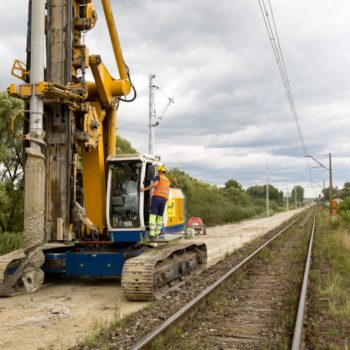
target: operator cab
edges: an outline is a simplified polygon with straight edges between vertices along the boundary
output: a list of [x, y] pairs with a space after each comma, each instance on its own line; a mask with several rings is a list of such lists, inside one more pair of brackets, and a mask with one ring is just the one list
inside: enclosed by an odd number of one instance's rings
[[107, 159], [108, 167], [107, 200], [107, 221], [109, 236], [112, 241], [119, 242], [138, 242], [143, 239], [148, 228], [150, 201], [150, 191], [140, 192], [139, 189], [141, 186], [145, 187], [149, 185], [156, 175], [156, 163], [160, 159], [153, 156], [145, 154], [130, 154], [110, 157]]

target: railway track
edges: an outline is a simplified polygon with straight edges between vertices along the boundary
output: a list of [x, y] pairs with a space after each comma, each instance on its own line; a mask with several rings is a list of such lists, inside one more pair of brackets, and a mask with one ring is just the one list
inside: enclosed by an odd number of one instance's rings
[[313, 218], [313, 222], [311, 230], [311, 234], [309, 242], [307, 257], [304, 271], [303, 282], [300, 295], [299, 302], [298, 311], [295, 324], [293, 340], [292, 345], [292, 350], [298, 350], [301, 348], [304, 336], [303, 332], [304, 330], [304, 323], [306, 310], [307, 292], [309, 276], [309, 273], [311, 265], [311, 261], [313, 244], [315, 231], [316, 217], [316, 211]]
[[[157, 348], [176, 349], [181, 348], [192, 349], [254, 349], [269, 348], [279, 346], [290, 347], [293, 339], [293, 350], [298, 349], [302, 341], [308, 274], [310, 264], [316, 214], [314, 212], [312, 225], [310, 211], [304, 215], [298, 217], [262, 244], [194, 298], [137, 342], [125, 348], [138, 349]], [[296, 317], [294, 310], [296, 302], [287, 304], [286, 298], [290, 294], [296, 296], [300, 294], [299, 310]], [[263, 259], [253, 259], [259, 255]], [[266, 248], [272, 245], [271, 252]], [[307, 245], [307, 258], [305, 255]], [[306, 262], [306, 267], [301, 265]]]

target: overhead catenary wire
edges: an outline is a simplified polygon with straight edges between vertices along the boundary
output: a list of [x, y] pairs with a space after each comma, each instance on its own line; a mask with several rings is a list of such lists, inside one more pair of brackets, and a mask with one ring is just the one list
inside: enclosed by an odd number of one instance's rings
[[289, 81], [289, 79], [280, 43], [277, 29], [270, 0], [268, 0], [270, 13], [272, 20], [271, 22], [267, 6], [265, 4], [265, 0], [258, 0], [265, 24], [269, 37], [276, 60], [283, 84], [285, 88], [286, 95], [289, 103], [293, 118], [295, 122], [303, 153], [303, 155], [307, 155], [305, 143], [295, 105], [294, 100]]
[[[299, 120], [299, 117], [296, 108], [291, 88], [287, 71], [280, 42], [277, 28], [275, 18], [273, 12], [272, 6], [270, 0], [258, 0], [263, 19], [277, 64], [285, 91], [290, 108], [291, 112], [297, 131], [303, 155], [306, 156], [307, 152], [305, 142]], [[310, 182], [312, 181], [311, 168], [310, 161], [306, 157], [306, 162], [308, 167], [309, 177]], [[268, 1], [268, 6], [266, 5], [265, 1]]]

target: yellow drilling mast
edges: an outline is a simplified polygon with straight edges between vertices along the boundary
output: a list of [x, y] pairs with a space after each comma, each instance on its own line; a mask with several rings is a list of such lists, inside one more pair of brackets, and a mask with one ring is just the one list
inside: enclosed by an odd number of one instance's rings
[[[143, 154], [123, 156], [116, 155], [117, 110], [120, 101], [131, 102], [137, 97], [131, 81], [128, 68], [125, 64], [109, 0], [101, 0], [120, 79], [113, 79], [99, 55], [91, 55], [84, 39], [84, 33], [94, 28], [97, 20], [97, 12], [92, 0], [29, 0], [29, 16], [27, 60], [26, 64], [16, 60], [12, 69], [14, 75], [23, 80], [22, 84], [11, 84], [8, 89], [10, 94], [25, 101], [25, 131], [23, 138], [26, 148], [24, 242], [23, 248], [0, 257], [0, 296], [24, 289], [30, 292], [36, 291], [43, 284], [44, 272], [77, 276], [122, 276], [122, 286], [127, 297], [136, 300], [151, 300], [155, 290], [206, 261], [206, 247], [202, 244], [181, 244], [144, 252], [147, 246], [148, 224], [150, 195], [138, 192], [141, 185], [148, 186], [156, 174], [156, 156]], [[166, 225], [167, 232], [183, 231], [185, 224], [185, 200], [181, 189], [171, 189], [172, 198]], [[94, 81], [85, 81], [87, 69], [91, 69]], [[131, 99], [127, 97], [132, 90], [134, 95]]]

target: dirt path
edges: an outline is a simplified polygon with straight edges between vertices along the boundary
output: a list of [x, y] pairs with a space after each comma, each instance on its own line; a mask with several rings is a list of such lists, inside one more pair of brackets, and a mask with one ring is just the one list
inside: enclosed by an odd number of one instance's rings
[[[120, 284], [120, 280], [104, 280], [100, 281], [78, 280], [66, 280], [57, 284], [49, 286], [41, 290], [34, 295], [29, 295], [0, 299], [0, 348], [12, 350], [23, 349], [66, 349], [86, 337], [89, 332], [98, 329], [100, 325], [105, 325], [116, 316], [124, 315], [142, 308], [148, 303], [128, 302], [122, 295]], [[206, 236], [196, 236], [192, 240], [205, 241], [208, 247], [208, 265], [212, 265], [223, 258], [226, 253], [237, 249], [245, 243], [259, 236], [276, 227], [296, 213], [296, 211], [291, 211], [287, 213], [281, 213], [269, 218], [251, 220], [236, 224], [215, 227], [208, 229]]]
[[108, 324], [115, 316], [123, 315], [143, 308], [147, 303], [130, 303], [123, 297], [119, 280], [81, 281], [68, 280], [44, 288], [34, 295], [26, 295], [10, 298], [0, 299], [0, 349], [64, 349], [85, 338], [90, 330], [96, 330], [99, 326]]

